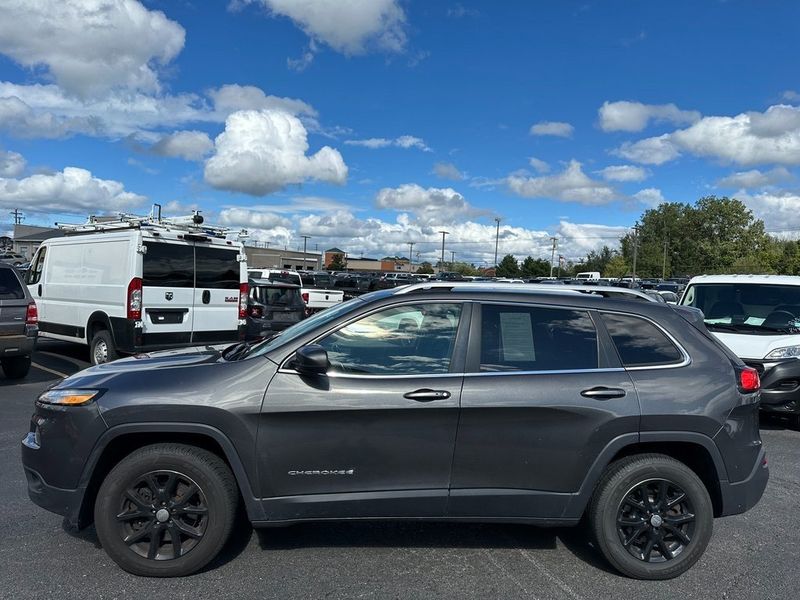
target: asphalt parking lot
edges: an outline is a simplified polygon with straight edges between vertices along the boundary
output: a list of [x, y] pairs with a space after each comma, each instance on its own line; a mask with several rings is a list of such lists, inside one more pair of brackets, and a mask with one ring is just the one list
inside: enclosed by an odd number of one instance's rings
[[34, 368], [23, 383], [0, 380], [0, 598], [123, 598], [127, 597], [210, 598], [531, 598], [535, 599], [664, 598], [780, 599], [796, 597], [800, 590], [796, 553], [797, 499], [800, 494], [800, 432], [772, 419], [763, 423], [762, 436], [767, 448], [772, 477], [760, 505], [744, 515], [716, 520], [714, 538], [700, 562], [684, 576], [668, 582], [639, 582], [616, 575], [592, 548], [579, 530], [549, 529], [507, 525], [388, 523], [310, 524], [255, 532], [242, 523], [230, 544], [213, 564], [195, 576], [174, 580], [139, 579], [120, 570], [102, 551], [92, 528], [73, 536], [61, 529], [61, 518], [36, 507], [28, 500], [19, 455], [19, 442], [27, 430], [34, 397], [62, 374], [70, 374], [87, 365], [87, 350], [81, 346], [44, 341], [34, 357]]

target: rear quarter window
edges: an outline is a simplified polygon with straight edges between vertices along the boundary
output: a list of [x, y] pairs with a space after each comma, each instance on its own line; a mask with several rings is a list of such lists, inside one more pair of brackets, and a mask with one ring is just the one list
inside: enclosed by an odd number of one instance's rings
[[683, 360], [683, 354], [667, 336], [662, 330], [649, 321], [636, 316], [602, 313], [602, 319], [614, 343], [620, 358], [625, 367], [635, 367], [667, 365], [679, 363]]
[[17, 276], [12, 269], [0, 268], [0, 300], [19, 300], [25, 298], [25, 294], [21, 284]]

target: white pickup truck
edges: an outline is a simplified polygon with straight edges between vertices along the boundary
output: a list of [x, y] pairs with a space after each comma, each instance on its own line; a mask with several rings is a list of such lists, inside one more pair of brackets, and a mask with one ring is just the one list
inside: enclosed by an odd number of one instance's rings
[[320, 274], [303, 272], [302, 276], [298, 271], [282, 269], [269, 269], [249, 268], [248, 277], [256, 279], [266, 279], [299, 285], [301, 286], [301, 295], [306, 306], [306, 313], [311, 314], [331, 307], [342, 302], [344, 297], [344, 292], [325, 288], [325, 285], [329, 285], [330, 280], [328, 274]]

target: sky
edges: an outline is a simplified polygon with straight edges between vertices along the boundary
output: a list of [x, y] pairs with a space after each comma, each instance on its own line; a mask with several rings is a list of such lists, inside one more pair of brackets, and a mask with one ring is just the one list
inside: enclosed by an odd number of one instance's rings
[[200, 209], [208, 222], [248, 230], [250, 240], [298, 249], [305, 234], [310, 248], [339, 247], [356, 256], [408, 255], [408, 242], [414, 242], [414, 260], [436, 260], [441, 250], [441, 231], [446, 231], [446, 259], [492, 265], [499, 218], [499, 253], [549, 258], [555, 236], [559, 254], [573, 261], [604, 245], [614, 246], [645, 210], [665, 201], [693, 202], [707, 194], [740, 198], [775, 235], [798, 237], [800, 227], [800, 2], [730, 0], [502, 2], [431, 0], [0, 0], [0, 233], [11, 230], [10, 210], [21, 209], [27, 225], [83, 221], [89, 214], [148, 213], [155, 202], [173, 216]]

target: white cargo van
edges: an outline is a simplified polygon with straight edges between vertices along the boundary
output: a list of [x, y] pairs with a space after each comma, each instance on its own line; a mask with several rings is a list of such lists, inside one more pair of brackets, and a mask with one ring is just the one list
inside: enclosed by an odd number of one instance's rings
[[190, 217], [174, 219], [124, 217], [115, 222], [91, 222], [78, 226], [62, 226], [66, 236], [46, 240], [36, 253], [26, 277], [26, 284], [39, 307], [40, 336], [90, 345], [91, 363], [98, 364], [112, 360], [121, 354], [194, 345], [234, 342], [244, 338], [247, 296], [247, 267], [241, 242], [226, 239], [225, 230], [202, 225], [202, 217], [196, 214]]
[[711, 275], [691, 278], [679, 304], [698, 308], [704, 312], [706, 328], [747, 364], [757, 369], [761, 378], [761, 407], [764, 411], [794, 416], [800, 424], [800, 277], [767, 275]]

